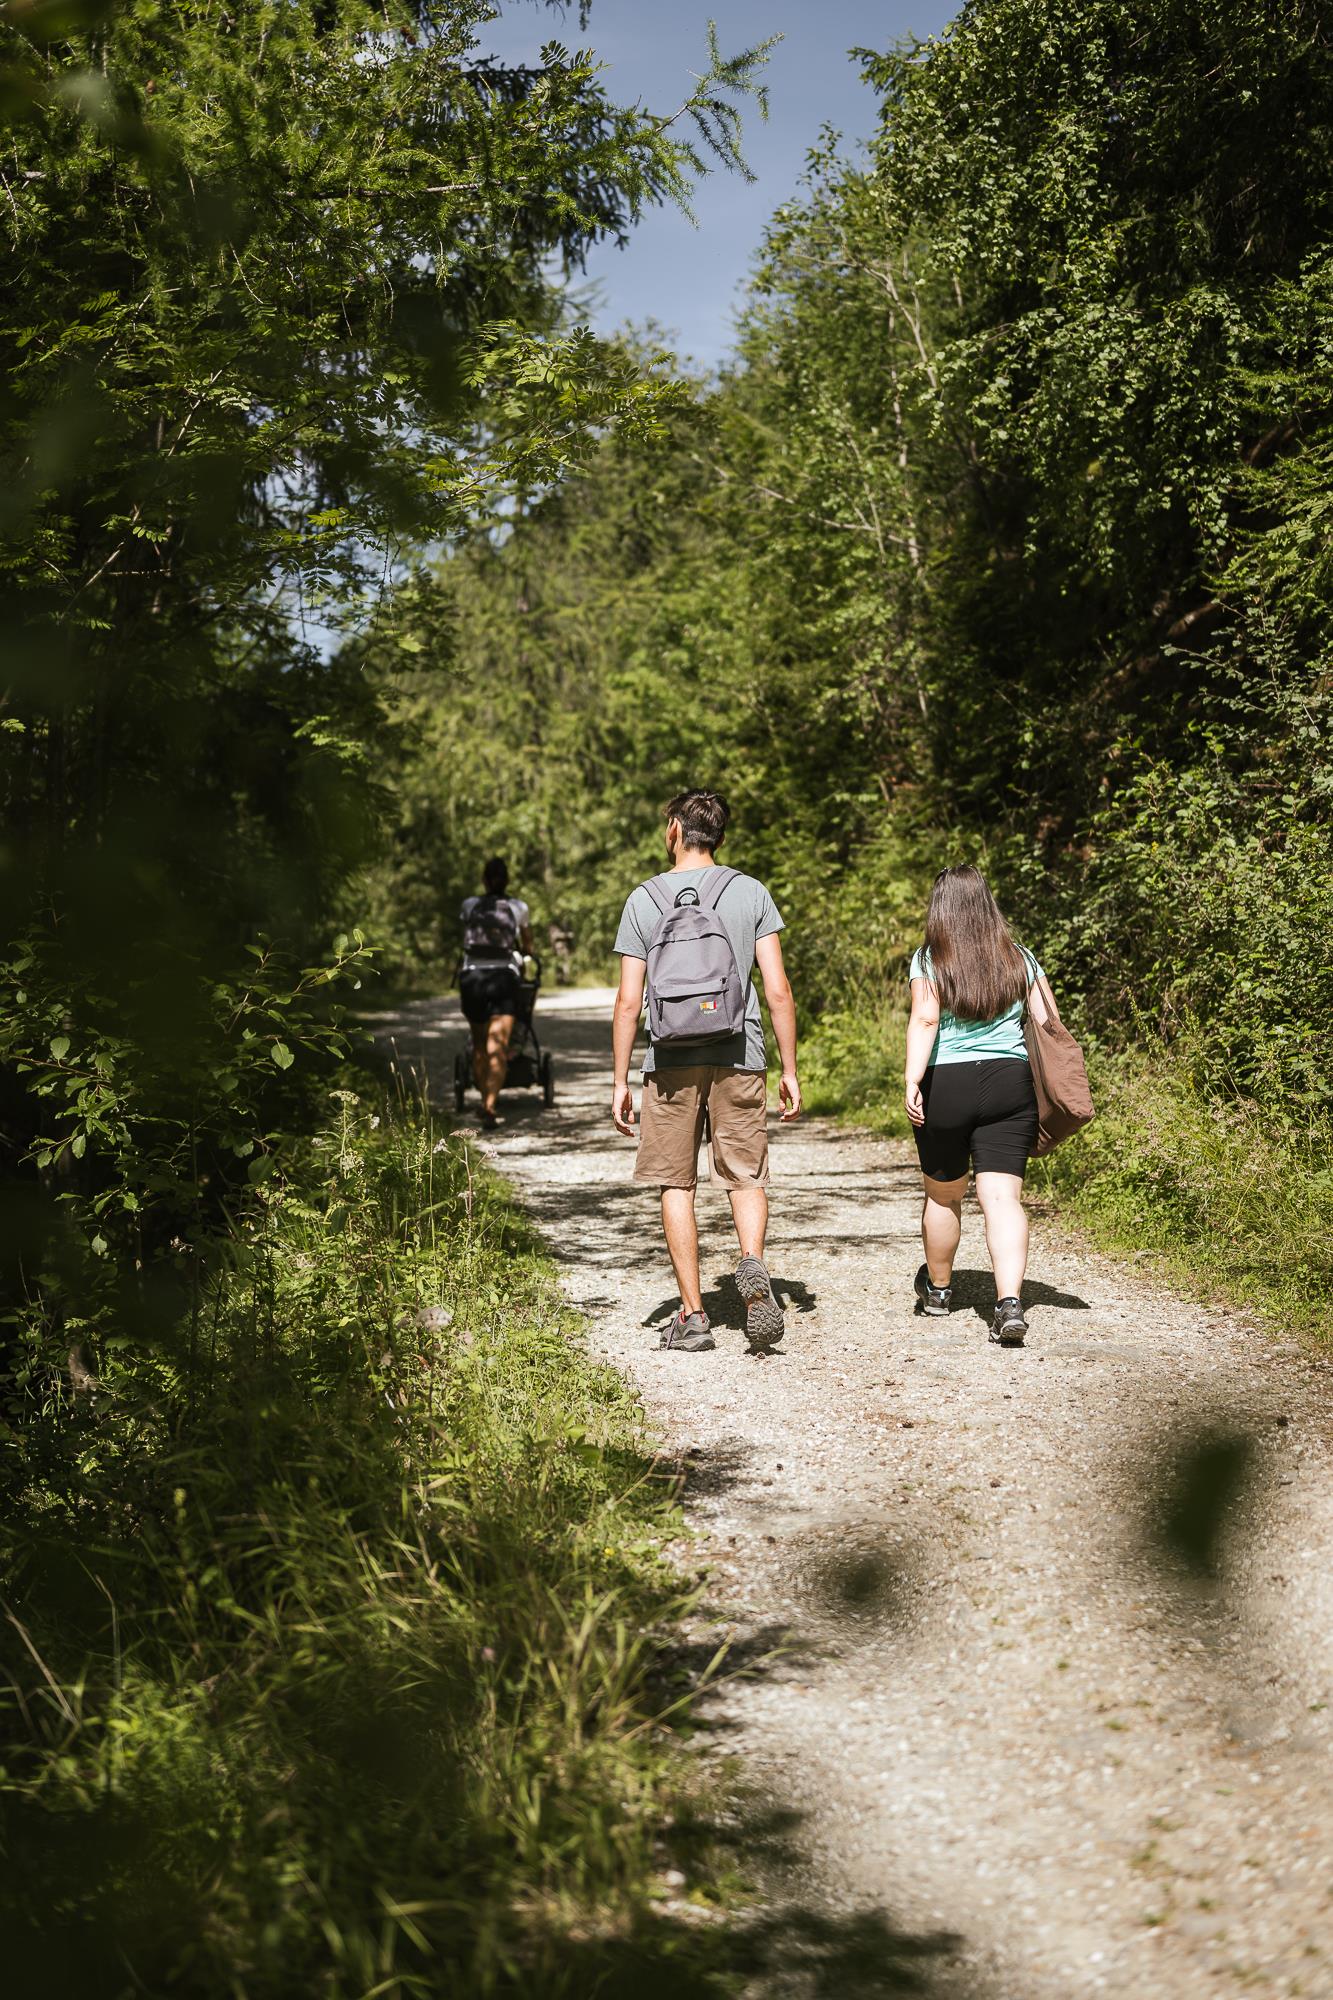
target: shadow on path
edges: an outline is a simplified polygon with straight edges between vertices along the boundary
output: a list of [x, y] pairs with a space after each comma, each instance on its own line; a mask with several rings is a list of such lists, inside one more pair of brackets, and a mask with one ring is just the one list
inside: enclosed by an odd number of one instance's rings
[[[983, 2000], [983, 1992], [959, 1962], [960, 1941], [950, 1933], [916, 1934], [899, 1929], [881, 1909], [836, 1913], [792, 1901], [751, 1920], [724, 1919], [689, 1904], [653, 1915], [623, 1940], [598, 1940], [567, 1948], [561, 1993], [595, 1993], [603, 2000], [721, 2000], [743, 1989], [767, 2000], [880, 2000], [880, 1996], [918, 1995], [924, 2000]], [[762, 1831], [774, 1842], [799, 1818], [773, 1808], [765, 1823], [760, 1814], [734, 1829], [743, 1852], [753, 1856]]]
[[[990, 1271], [955, 1269], [952, 1282], [954, 1310], [970, 1310], [988, 1323], [995, 1305], [996, 1293], [994, 1277]], [[1023, 1292], [1025, 1307], [1044, 1306], [1083, 1311], [1091, 1310], [1087, 1300], [1029, 1277], [1024, 1280]]]
[[[745, 1308], [730, 1272], [716, 1273], [712, 1287], [701, 1294], [704, 1309], [714, 1327], [743, 1332], [745, 1325]], [[785, 1311], [800, 1316], [814, 1313], [817, 1305], [817, 1294], [805, 1283], [770, 1273], [771, 1288]], [[679, 1293], [670, 1293], [653, 1305], [639, 1323], [648, 1328], [663, 1326], [681, 1309], [682, 1302]]]

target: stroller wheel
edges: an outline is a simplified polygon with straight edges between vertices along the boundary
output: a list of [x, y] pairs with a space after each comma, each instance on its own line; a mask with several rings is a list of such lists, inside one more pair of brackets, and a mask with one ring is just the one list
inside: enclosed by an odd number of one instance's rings
[[464, 1110], [467, 1084], [467, 1060], [464, 1052], [460, 1051], [455, 1055], [453, 1087], [455, 1111], [460, 1113]]
[[543, 1055], [540, 1071], [544, 1105], [548, 1107], [554, 1104], [555, 1098], [554, 1066], [552, 1055], [548, 1052]]

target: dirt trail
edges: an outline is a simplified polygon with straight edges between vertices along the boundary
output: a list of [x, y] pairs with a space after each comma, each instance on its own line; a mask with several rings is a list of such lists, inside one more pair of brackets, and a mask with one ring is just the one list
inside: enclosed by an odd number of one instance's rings
[[[632, 1143], [615, 1137], [607, 1117], [609, 992], [554, 995], [540, 1020], [560, 1067], [558, 1109], [541, 1113], [534, 1092], [510, 1095], [493, 1151], [550, 1243], [598, 1350], [630, 1374], [667, 1445], [689, 1466], [689, 1506], [714, 1570], [711, 1610], [742, 1652], [786, 1631], [791, 1649], [778, 1664], [716, 1698], [749, 1769], [804, 1815], [801, 1837], [830, 1908], [888, 1908], [901, 1929], [957, 1933], [941, 1990], [1024, 2000], [1107, 1994], [1191, 2000], [1226, 1994], [1333, 1996], [1333, 1710], [1333, 1458], [1328, 1437], [1329, 1365], [1217, 1312], [1183, 1302], [1137, 1269], [1087, 1252], [1049, 1223], [1035, 1230], [1028, 1349], [989, 1347], [984, 1320], [992, 1295], [977, 1215], [966, 1220], [953, 1315], [944, 1323], [912, 1317], [919, 1185], [910, 1149], [813, 1120], [775, 1134], [769, 1265], [790, 1306], [785, 1354], [761, 1363], [745, 1356], [727, 1206], [718, 1188], [700, 1189], [706, 1304], [719, 1330], [718, 1352], [698, 1357], [657, 1350], [655, 1328], [676, 1304], [652, 1198], [630, 1185]], [[1145, 1557], [1147, 1527], [1164, 1460], [1211, 1422], [1252, 1437], [1251, 1477], [1215, 1583]], [[414, 1005], [385, 1026], [443, 1082], [462, 1028], [452, 1002]]]

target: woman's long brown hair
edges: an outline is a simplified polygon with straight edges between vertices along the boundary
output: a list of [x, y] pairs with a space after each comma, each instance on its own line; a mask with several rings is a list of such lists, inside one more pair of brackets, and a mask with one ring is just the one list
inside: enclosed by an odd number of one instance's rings
[[975, 867], [964, 865], [942, 870], [934, 880], [924, 933], [931, 974], [942, 1009], [964, 1022], [987, 1022], [1006, 1014], [1027, 992], [1028, 968], [982, 874]]

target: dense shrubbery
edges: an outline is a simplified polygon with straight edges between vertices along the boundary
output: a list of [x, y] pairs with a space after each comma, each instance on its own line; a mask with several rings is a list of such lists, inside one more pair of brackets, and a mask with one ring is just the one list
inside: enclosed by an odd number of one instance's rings
[[[0, 1480], [3, 1484], [0, 1875], [7, 1972], [25, 1992], [280, 1994], [560, 1989], [577, 1919], [625, 1927], [642, 1907], [669, 1757], [653, 1727], [645, 1627], [674, 1604], [656, 1555], [668, 1517], [644, 1479], [624, 1390], [578, 1355], [544, 1274], [463, 1163], [415, 1127], [309, 1143], [347, 1048], [335, 1009], [369, 956], [346, 895], [385, 823], [383, 690], [328, 639], [363, 623], [402, 554], [556, 479], [601, 440], [654, 430], [682, 392], [567, 320], [558, 271], [684, 187], [706, 149], [735, 161], [735, 112], [759, 55], [715, 61], [681, 118], [610, 103], [592, 57], [551, 44], [536, 65], [506, 69], [484, 53], [489, 0], [138, 5], [31, 0], [0, 22], [3, 221], [12, 249], [0, 374], [0, 581], [6, 649], [0, 722], [0, 1174]], [[448, 1330], [415, 1323], [420, 1302], [449, 1303]]]

